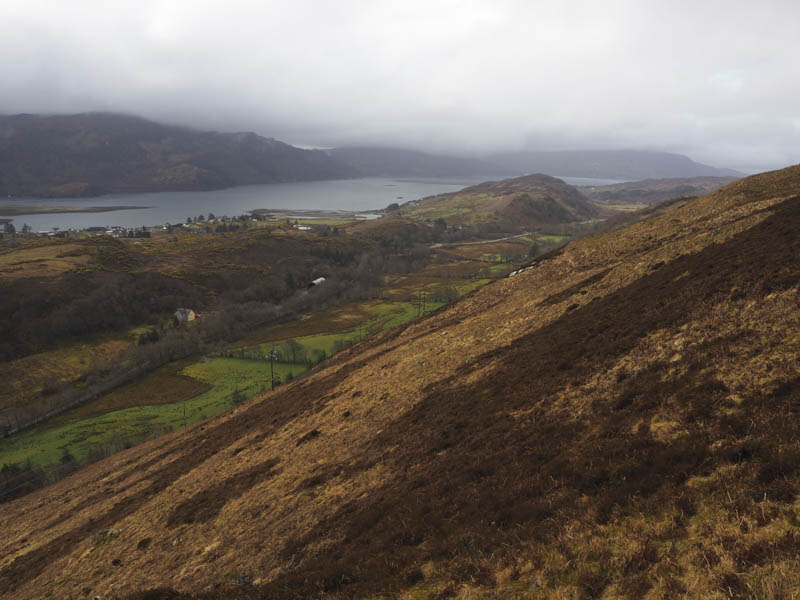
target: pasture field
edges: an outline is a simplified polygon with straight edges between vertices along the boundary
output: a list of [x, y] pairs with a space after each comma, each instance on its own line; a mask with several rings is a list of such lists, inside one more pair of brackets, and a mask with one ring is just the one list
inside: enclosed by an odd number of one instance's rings
[[[128, 442], [134, 442], [162, 432], [184, 426], [219, 413], [231, 407], [238, 391], [242, 400], [269, 388], [269, 365], [262, 361], [221, 358], [215, 358], [186, 366], [180, 372], [184, 377], [193, 379], [204, 391], [176, 402], [153, 404], [151, 400], [159, 400], [151, 395], [165, 383], [164, 374], [158, 372], [130, 386], [141, 391], [140, 404], [94, 416], [84, 418], [80, 411], [60, 416], [59, 420], [0, 441], [0, 464], [23, 464], [27, 462], [43, 467], [49, 467], [60, 462], [66, 453], [78, 460], [84, 460], [92, 450], [112, 445], [123, 446]], [[304, 366], [275, 363], [275, 375], [284, 380], [289, 373], [296, 375], [305, 370]], [[132, 393], [130, 389], [111, 393], [111, 397]]]

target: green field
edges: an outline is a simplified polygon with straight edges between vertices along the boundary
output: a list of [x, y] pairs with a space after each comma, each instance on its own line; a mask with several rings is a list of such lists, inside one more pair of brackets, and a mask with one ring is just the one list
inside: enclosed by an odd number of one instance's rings
[[536, 236], [536, 241], [540, 242], [553, 244], [560, 245], [569, 241], [572, 236], [568, 234], [541, 234]]
[[[92, 418], [82, 419], [53, 428], [40, 427], [0, 441], [0, 465], [29, 462], [45, 467], [58, 463], [66, 451], [78, 460], [84, 459], [90, 451], [98, 447], [139, 440], [166, 430], [177, 428], [217, 414], [231, 407], [236, 390], [246, 398], [269, 388], [269, 365], [261, 361], [219, 358], [188, 365], [181, 373], [212, 385], [211, 389], [185, 401], [168, 404], [144, 405], [111, 412]], [[275, 376], [285, 380], [289, 373], [296, 375], [305, 370], [304, 366], [275, 363]]]
[[[233, 405], [235, 395], [246, 398], [270, 389], [270, 365], [267, 361], [235, 357], [237, 351], [233, 350], [234, 357], [217, 357], [200, 361], [182, 368], [180, 374], [211, 385], [210, 389], [184, 401], [165, 404], [149, 404], [108, 412], [99, 416], [78, 419], [55, 427], [44, 425], [4, 440], [0, 441], [0, 465], [31, 463], [44, 468], [59, 463], [66, 452], [77, 460], [84, 460], [93, 449], [115, 445], [121, 447], [167, 430], [178, 428], [225, 411]], [[315, 349], [330, 357], [337, 349], [337, 342], [344, 345], [354, 343], [378, 330], [400, 324], [416, 317], [416, 307], [407, 302], [382, 302], [369, 306], [369, 312], [375, 315], [361, 326], [338, 333], [304, 336], [295, 340], [310, 357]], [[272, 365], [276, 379], [283, 382], [307, 370], [308, 365], [277, 362]], [[257, 351], [267, 354], [273, 347], [283, 351], [286, 339], [245, 348], [250, 353]], [[438, 307], [442, 303], [428, 303], [426, 313]]]

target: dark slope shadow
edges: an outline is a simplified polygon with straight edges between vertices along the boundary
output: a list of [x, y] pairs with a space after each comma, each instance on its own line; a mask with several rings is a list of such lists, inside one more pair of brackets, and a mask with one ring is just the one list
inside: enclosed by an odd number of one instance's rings
[[173, 528], [179, 525], [206, 522], [216, 517], [227, 502], [239, 497], [256, 485], [278, 474], [279, 470], [273, 469], [279, 461], [275, 459], [271, 459], [236, 474], [196, 494], [176, 507], [167, 519], [167, 528]]
[[[704, 371], [719, 352], [728, 352], [735, 339], [721, 338], [687, 352], [679, 366], [686, 366], [684, 375], [664, 382], [670, 365], [657, 363], [633, 377], [620, 376], [618, 392], [613, 399], [595, 398], [587, 414], [560, 414], [548, 402], [567, 384], [578, 387], [595, 373], [604, 371], [654, 330], [675, 328], [691, 319], [690, 313], [719, 300], [757, 299], [773, 291], [790, 288], [800, 280], [800, 198], [783, 201], [769, 218], [726, 242], [674, 260], [620, 290], [567, 313], [553, 323], [475, 361], [499, 360], [497, 369], [476, 386], [460, 386], [458, 377], [428, 387], [426, 398], [411, 411], [387, 427], [371, 445], [362, 470], [390, 458], [397, 477], [367, 499], [350, 502], [302, 538], [288, 543], [281, 553], [299, 566], [262, 588], [262, 593], [297, 598], [334, 590], [342, 597], [404, 587], [419, 578], [418, 566], [428, 560], [464, 556], [464, 572], [451, 573], [452, 577], [479, 582], [492, 575], [479, 573], [472, 558], [502, 552], [501, 545], [511, 534], [547, 537], [568, 514], [601, 523], [646, 501], [652, 514], [675, 507], [691, 516], [696, 500], [691, 489], [681, 485], [690, 476], [709, 473], [715, 464], [753, 458], [776, 463], [778, 475], [760, 475], [754, 494], [781, 494], [774, 486], [800, 470], [800, 462], [769, 455], [776, 441], [792, 441], [800, 436], [797, 380], [786, 380], [783, 394], [748, 399], [748, 414], [720, 417], [714, 412], [726, 388]], [[653, 437], [645, 423], [664, 402], [672, 402], [686, 434], [666, 445]], [[308, 545], [328, 536], [343, 540], [336, 548], [321, 556], [306, 553]], [[587, 590], [598, 595], [609, 581], [586, 581]], [[727, 440], [717, 451], [709, 448], [711, 438]], [[577, 498], [590, 496], [589, 506], [578, 509]], [[751, 421], [765, 430], [754, 439]], [[741, 438], [752, 437], [751, 448], [742, 448]], [[523, 417], [510, 415], [519, 408], [531, 411]], [[794, 498], [794, 489], [783, 490], [784, 498]], [[641, 571], [632, 567], [619, 577]], [[679, 537], [685, 523], [675, 526]]]

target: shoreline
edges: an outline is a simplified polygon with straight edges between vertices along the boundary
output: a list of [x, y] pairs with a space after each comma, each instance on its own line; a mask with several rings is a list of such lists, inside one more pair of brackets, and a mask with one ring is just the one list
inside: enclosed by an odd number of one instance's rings
[[154, 208], [151, 206], [137, 206], [131, 205], [109, 206], [95, 206], [81, 207], [77, 206], [69, 207], [37, 205], [26, 205], [18, 206], [0, 205], [0, 217], [15, 217], [31, 215], [69, 213], [98, 213], [125, 210], [133, 210]]

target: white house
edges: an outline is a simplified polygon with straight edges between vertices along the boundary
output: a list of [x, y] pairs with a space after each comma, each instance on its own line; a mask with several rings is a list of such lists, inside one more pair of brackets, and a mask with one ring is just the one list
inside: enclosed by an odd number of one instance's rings
[[181, 323], [195, 320], [197, 317], [196, 313], [192, 309], [184, 308], [177, 308], [174, 314], [174, 317], [178, 323]]

